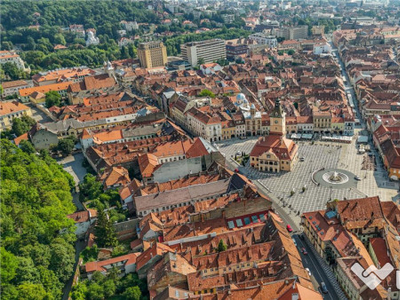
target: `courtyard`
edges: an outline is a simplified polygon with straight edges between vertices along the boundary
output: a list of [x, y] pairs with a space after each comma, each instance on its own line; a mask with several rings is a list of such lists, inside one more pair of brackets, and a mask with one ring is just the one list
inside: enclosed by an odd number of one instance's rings
[[[218, 148], [225, 156], [228, 162], [232, 167], [237, 168], [270, 196], [294, 221], [299, 222], [301, 213], [323, 209], [326, 207], [326, 202], [332, 199], [351, 199], [369, 196], [379, 196], [382, 201], [395, 201], [399, 204], [398, 182], [390, 182], [387, 177], [386, 172], [379, 163], [375, 165], [374, 152], [358, 155], [354, 137], [351, 144], [317, 141], [313, 142], [298, 141], [299, 148], [298, 157], [303, 159], [297, 161], [292, 172], [270, 173], [260, 172], [250, 167], [248, 162], [245, 166], [239, 166], [233, 159], [238, 152], [250, 153], [258, 138], [251, 138], [244, 140], [236, 139], [217, 143]], [[328, 170], [343, 170], [349, 177], [352, 183], [341, 186], [334, 186], [327, 184], [320, 184], [316, 181], [314, 175], [323, 169]]]

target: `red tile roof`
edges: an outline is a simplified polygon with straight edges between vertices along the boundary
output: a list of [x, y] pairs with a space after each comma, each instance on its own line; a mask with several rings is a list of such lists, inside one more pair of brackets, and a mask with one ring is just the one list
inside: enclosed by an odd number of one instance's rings
[[385, 240], [384, 238], [370, 238], [370, 244], [376, 256], [379, 263], [379, 268], [383, 267], [386, 263], [390, 263], [391, 261], [388, 256], [388, 251]]
[[27, 141], [29, 140], [28, 133], [26, 133], [14, 139], [15, 146], [16, 145], [18, 146], [22, 140], [26, 140]]
[[71, 84], [71, 82], [61, 82], [63, 83], [58, 83], [47, 85], [33, 87], [19, 90], [19, 94], [23, 97], [28, 96], [34, 93], [34, 92], [43, 93], [43, 94], [48, 92], [51, 91], [63, 91], [68, 89], [68, 88]]
[[125, 266], [135, 264], [139, 255], [139, 253], [131, 253], [129, 254], [101, 261], [90, 262], [86, 263], [85, 268], [86, 272], [89, 273], [97, 271], [103, 272], [108, 270], [109, 269], [105, 267], [117, 263], [122, 262]]
[[297, 152], [298, 146], [292, 141], [283, 136], [277, 135], [269, 135], [264, 137], [260, 137], [257, 142], [254, 146], [250, 154], [251, 157], [258, 157], [264, 153], [270, 151], [277, 155], [279, 159], [284, 160], [292, 160]]

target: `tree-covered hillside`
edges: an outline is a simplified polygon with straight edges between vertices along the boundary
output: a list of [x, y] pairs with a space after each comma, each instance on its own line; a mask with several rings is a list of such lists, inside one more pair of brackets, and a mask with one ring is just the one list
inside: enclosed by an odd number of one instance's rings
[[[119, 28], [119, 22], [123, 20], [152, 23], [158, 23], [157, 15], [153, 11], [146, 9], [145, 4], [141, 2], [125, 1], [121, 0], [115, 1], [106, 0], [102, 1], [62, 0], [26, 1], [3, 0], [1, 6], [2, 26], [7, 31], [7, 35], [13, 43], [27, 43], [29, 36], [35, 38], [35, 34], [39, 35], [43, 28], [38, 31], [28, 31], [27, 27], [38, 24], [44, 27], [48, 26], [52, 27], [53, 34], [49, 34], [48, 38], [57, 39], [57, 27], [62, 28], [67, 27], [72, 24], [80, 24], [84, 25], [85, 29], [92, 28], [97, 29], [97, 35], [105, 35], [111, 36], [116, 35]], [[28, 35], [23, 35], [22, 29], [27, 31]]]
[[25, 153], [19, 149], [8, 140], [1, 139], [1, 195], [1, 251], [1, 299], [61, 299], [62, 288], [73, 272], [73, 268], [75, 252], [73, 243], [76, 238], [74, 222], [65, 216], [75, 211], [70, 190], [73, 185], [73, 178], [67, 173], [50, 157], [45, 153], [38, 155]]

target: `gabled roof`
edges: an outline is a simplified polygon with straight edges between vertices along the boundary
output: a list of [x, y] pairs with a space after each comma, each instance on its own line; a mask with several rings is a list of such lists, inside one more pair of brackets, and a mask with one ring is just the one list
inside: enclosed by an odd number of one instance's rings
[[249, 156], [258, 157], [266, 152], [270, 152], [275, 154], [279, 159], [288, 160], [293, 159], [297, 151], [298, 147], [292, 140], [290, 140], [283, 136], [277, 135], [271, 135], [273, 134], [267, 136], [259, 138], [257, 142], [254, 146]]
[[119, 185], [124, 185], [130, 182], [129, 173], [127, 169], [121, 166], [115, 166], [105, 172], [104, 172], [101, 178], [103, 181], [104, 187], [106, 188], [110, 186]]
[[19, 94], [23, 97], [28, 96], [34, 93], [35, 92], [42, 93], [44, 94], [50, 91], [60, 91], [67, 90], [68, 88], [71, 84], [71, 82], [60, 82], [62, 83], [58, 83], [47, 85], [39, 86], [28, 88], [23, 89], [19, 90]]
[[138, 159], [139, 168], [143, 178], [151, 177], [152, 176], [154, 171], [158, 164], [158, 160], [156, 156], [150, 153], [146, 153], [144, 154], [139, 156]]
[[90, 262], [86, 263], [85, 268], [86, 272], [89, 273], [97, 271], [103, 272], [107, 272], [109, 268], [107, 268], [107, 267], [117, 263], [122, 263], [125, 267], [129, 265], [135, 264], [140, 253], [131, 253], [126, 255], [125, 255], [105, 260], [101, 261]]
[[136, 262], [137, 266], [137, 270], [139, 270], [149, 262], [152, 258], [157, 256], [161, 256], [165, 253], [170, 252], [174, 252], [170, 247], [161, 243], [156, 242], [152, 244], [152, 246], [138, 256]]
[[29, 110], [29, 107], [21, 103], [16, 101], [11, 101], [13, 102], [1, 102], [0, 105], [0, 116], [5, 116], [13, 113], [22, 111]]

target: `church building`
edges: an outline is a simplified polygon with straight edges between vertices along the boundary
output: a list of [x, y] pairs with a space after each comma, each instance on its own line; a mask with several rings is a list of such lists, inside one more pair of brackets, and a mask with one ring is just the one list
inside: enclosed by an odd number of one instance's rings
[[278, 98], [276, 101], [274, 110], [270, 113], [270, 133], [266, 136], [260, 137], [250, 153], [250, 165], [260, 171], [270, 172], [291, 171], [297, 158], [298, 152], [298, 145], [294, 143], [291, 139], [286, 138], [286, 125], [285, 114], [280, 104], [280, 100]]

